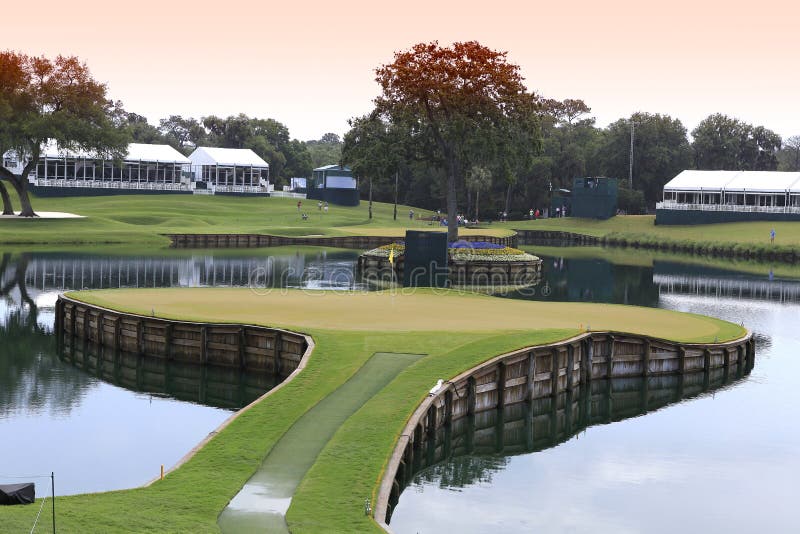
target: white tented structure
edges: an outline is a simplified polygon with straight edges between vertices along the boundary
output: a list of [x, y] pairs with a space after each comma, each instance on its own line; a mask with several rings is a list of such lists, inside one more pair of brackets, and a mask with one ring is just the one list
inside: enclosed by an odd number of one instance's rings
[[663, 201], [657, 204], [657, 210], [728, 211], [733, 212], [800, 214], [800, 172], [754, 171], [708, 171], [686, 170], [665, 184], [663, 191]]
[[198, 147], [189, 157], [191, 162], [194, 179], [198, 188], [205, 186], [211, 193], [268, 193], [270, 189], [269, 180], [269, 165], [250, 149], [239, 149], [208, 147]]
[[180, 190], [189, 191], [191, 186], [188, 173], [191, 161], [169, 145], [163, 145], [132, 143], [128, 145], [127, 155], [120, 161], [104, 158], [85, 151], [60, 149], [55, 142], [50, 141], [43, 147], [37, 167], [29, 176], [29, 182], [40, 187], [70, 187], [112, 189]]

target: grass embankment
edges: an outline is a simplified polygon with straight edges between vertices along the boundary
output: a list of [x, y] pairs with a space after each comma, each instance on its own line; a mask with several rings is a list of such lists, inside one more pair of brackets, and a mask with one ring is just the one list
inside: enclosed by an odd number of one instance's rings
[[[286, 517], [293, 532], [364, 532], [379, 528], [363, 512], [364, 498], [374, 498], [382, 472], [405, 422], [437, 378], [449, 378], [493, 356], [525, 346], [557, 341], [578, 333], [581, 324], [591, 323], [593, 330], [608, 329], [629, 331], [688, 342], [734, 339], [743, 334], [742, 327], [710, 318], [655, 309], [579, 303], [546, 303], [502, 300], [471, 294], [434, 291], [361, 294], [278, 291], [261, 296], [245, 289], [148, 289], [81, 292], [71, 296], [96, 304], [136, 313], [211, 322], [239, 322], [281, 326], [312, 335], [317, 345], [306, 369], [291, 382], [234, 421], [182, 467], [148, 488], [59, 498], [57, 508], [61, 532], [216, 532], [218, 514], [257, 468], [271, 448], [299, 417], [346, 381], [377, 351], [429, 354], [403, 372], [343, 424], [301, 483]], [[0, 511], [0, 525], [12, 532], [29, 530], [38, 506], [8, 508]], [[48, 506], [40, 520], [49, 525]]]
[[652, 268], [655, 262], [672, 262], [695, 266], [702, 269], [717, 269], [768, 277], [770, 273], [776, 278], [800, 278], [800, 265], [780, 262], [768, 262], [735, 258], [723, 258], [639, 249], [612, 247], [590, 246], [556, 247], [548, 246], [523, 246], [519, 248], [542, 257], [561, 257], [568, 259], [602, 260], [617, 265]]
[[[618, 244], [638, 245], [658, 248], [673, 247], [698, 253], [733, 253], [748, 252], [754, 255], [791, 253], [800, 251], [800, 222], [775, 222], [763, 221], [683, 226], [655, 226], [655, 216], [617, 216], [607, 220], [567, 218], [557, 218], [534, 221], [520, 221], [498, 224], [497, 227], [531, 230], [568, 232], [598, 237]], [[770, 231], [774, 228], [776, 232], [775, 244], [770, 243]]]
[[[170, 241], [161, 234], [178, 233], [216, 233], [220, 234], [255, 233], [290, 236], [321, 235], [375, 235], [402, 236], [406, 229], [440, 230], [426, 221], [408, 219], [409, 206], [398, 206], [398, 219], [393, 220], [393, 204], [374, 203], [372, 221], [368, 216], [367, 202], [355, 207], [330, 206], [328, 213], [318, 210], [316, 201], [304, 200], [301, 211], [297, 210], [297, 199], [164, 194], [149, 196], [126, 195], [99, 197], [42, 198], [33, 200], [34, 208], [41, 211], [59, 211], [83, 215], [85, 219], [41, 219], [5, 218], [0, 221], [0, 244], [130, 244], [168, 246]], [[509, 229], [486, 229], [467, 233], [510, 235]], [[413, 208], [417, 215], [430, 216], [422, 210]], [[308, 220], [302, 220], [301, 212], [308, 213]]]

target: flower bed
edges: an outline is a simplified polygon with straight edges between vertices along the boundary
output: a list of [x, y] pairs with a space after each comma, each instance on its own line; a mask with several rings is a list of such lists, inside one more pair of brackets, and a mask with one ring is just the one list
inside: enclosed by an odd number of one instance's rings
[[[466, 261], [500, 262], [531, 261], [537, 261], [537, 257], [518, 249], [487, 242], [480, 242], [459, 241], [449, 244], [448, 251], [450, 260], [459, 262]], [[402, 241], [381, 246], [364, 253], [367, 257], [387, 258], [393, 250], [393, 257], [398, 260], [405, 255], [405, 245]]]

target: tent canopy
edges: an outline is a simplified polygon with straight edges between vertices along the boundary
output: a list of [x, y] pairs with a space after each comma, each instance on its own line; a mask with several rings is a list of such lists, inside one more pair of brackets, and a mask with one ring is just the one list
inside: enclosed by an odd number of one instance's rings
[[697, 191], [712, 192], [716, 191], [764, 193], [800, 193], [800, 172], [756, 171], [709, 171], [685, 170], [664, 185], [664, 191]]

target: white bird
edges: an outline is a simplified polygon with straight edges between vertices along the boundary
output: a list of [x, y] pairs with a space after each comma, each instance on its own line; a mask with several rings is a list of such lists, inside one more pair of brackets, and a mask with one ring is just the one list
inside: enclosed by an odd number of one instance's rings
[[431, 396], [435, 395], [441, 388], [443, 384], [443, 380], [439, 379], [434, 387], [430, 389], [429, 394]]

